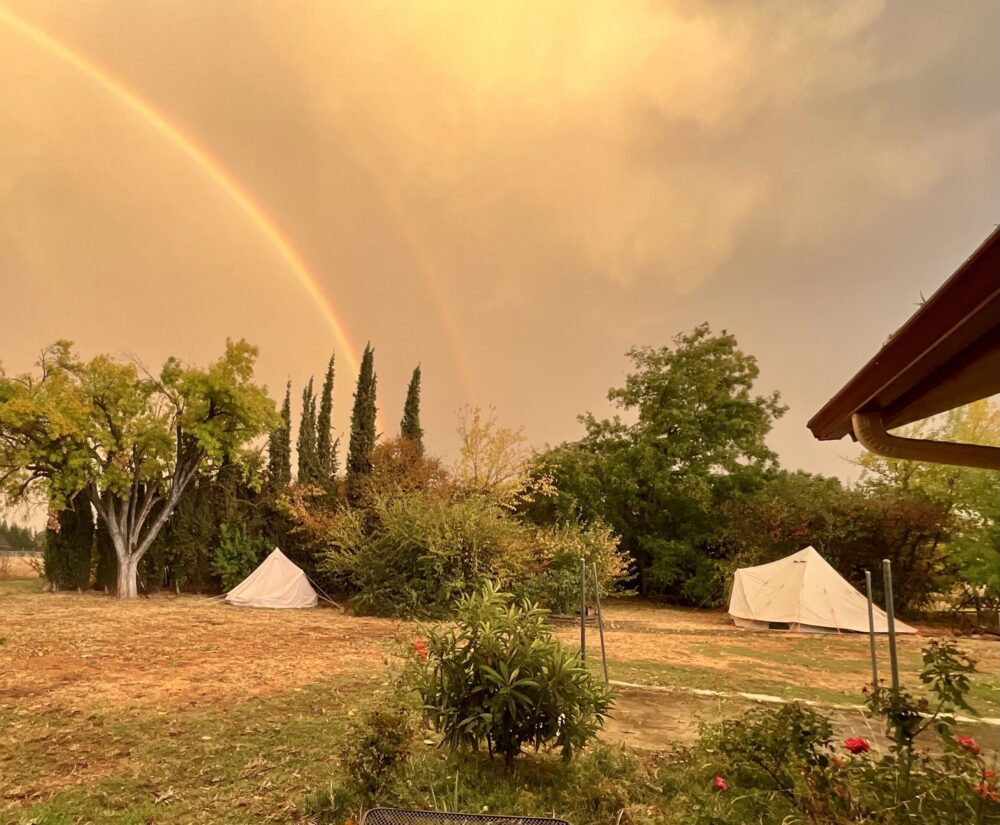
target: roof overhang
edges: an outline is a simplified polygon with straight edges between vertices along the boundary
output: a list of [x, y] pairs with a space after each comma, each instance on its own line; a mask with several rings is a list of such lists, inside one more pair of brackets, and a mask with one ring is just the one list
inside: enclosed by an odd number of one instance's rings
[[854, 421], [876, 422], [885, 431], [1000, 393], [1000, 231], [999, 227], [881, 348], [871, 360], [808, 421], [808, 427], [819, 440], [836, 440], [848, 435], [858, 438]]

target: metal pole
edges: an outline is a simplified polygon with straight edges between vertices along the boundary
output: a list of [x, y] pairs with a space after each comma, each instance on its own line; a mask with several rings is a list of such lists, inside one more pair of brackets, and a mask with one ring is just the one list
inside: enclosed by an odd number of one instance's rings
[[609, 675], [606, 654], [604, 630], [602, 611], [599, 590], [600, 588], [599, 583], [598, 572], [596, 563], [593, 563], [593, 572], [595, 584], [595, 598], [600, 640], [603, 671], [606, 684], [609, 684]]
[[586, 660], [586, 563], [585, 559], [581, 557], [581, 577], [580, 581], [581, 591], [580, 620], [581, 661], [585, 664]]
[[870, 571], [866, 569], [865, 574], [869, 631], [870, 650], [872, 670], [872, 681], [873, 689], [877, 691], [879, 686], [878, 679], [878, 672], [876, 650], [876, 643], [873, 612], [872, 577]]
[[898, 660], [897, 655], [892, 584], [891, 569], [891, 562], [887, 559], [883, 559], [883, 572], [888, 630], [891, 677], [891, 684], [894, 692], [898, 692], [899, 686]]

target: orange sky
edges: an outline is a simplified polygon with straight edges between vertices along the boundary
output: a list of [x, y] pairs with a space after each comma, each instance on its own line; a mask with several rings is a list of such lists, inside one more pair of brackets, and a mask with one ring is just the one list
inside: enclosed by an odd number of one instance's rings
[[453, 452], [455, 411], [462, 403], [495, 404], [505, 424], [522, 424], [536, 446], [579, 436], [577, 413], [606, 411], [605, 390], [621, 380], [629, 345], [662, 343], [702, 321], [730, 329], [761, 360], [761, 389], [779, 389], [790, 409], [770, 439], [786, 466], [848, 476], [853, 446], [814, 442], [804, 422], [990, 231], [1000, 216], [1000, 5], [988, 0], [959, 3], [587, 2], [264, 2], [0, 2], [0, 178], [0, 304], [5, 308], [0, 358], [9, 372], [27, 368], [43, 344], [68, 336], [85, 352], [133, 353], [154, 364], [171, 354], [202, 362], [219, 353], [226, 336], [243, 336], [262, 347], [260, 372], [276, 396], [289, 375], [297, 388], [338, 349], [337, 426], [345, 428], [353, 385], [348, 350], [374, 343], [384, 427], [395, 430], [409, 371], [423, 363], [425, 430], [432, 450]]

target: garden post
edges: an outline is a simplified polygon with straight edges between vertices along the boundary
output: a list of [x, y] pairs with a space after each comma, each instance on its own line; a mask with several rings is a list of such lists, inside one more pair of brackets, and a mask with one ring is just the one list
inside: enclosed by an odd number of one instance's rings
[[891, 568], [891, 562], [887, 559], [883, 559], [883, 572], [885, 595], [885, 606], [887, 615], [891, 677], [891, 685], [894, 692], [898, 692], [900, 686], [899, 680], [894, 613]]
[[876, 650], [876, 643], [873, 614], [872, 576], [870, 571], [866, 569], [865, 574], [869, 631], [870, 650], [872, 670], [872, 680], [873, 690], [878, 690], [878, 672]]
[[593, 570], [595, 585], [595, 598], [600, 640], [603, 671], [605, 683], [609, 685], [609, 678], [606, 654], [603, 618], [599, 591], [600, 589], [597, 565], [593, 562]]
[[586, 599], [586, 562], [585, 558], [581, 557], [581, 577], [580, 581], [581, 591], [580, 616], [581, 661], [586, 664], [586, 614], [587, 610]]

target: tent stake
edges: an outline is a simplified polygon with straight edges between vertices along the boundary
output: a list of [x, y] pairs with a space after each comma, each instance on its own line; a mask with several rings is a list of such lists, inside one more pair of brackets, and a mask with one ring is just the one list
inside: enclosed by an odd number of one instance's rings
[[876, 650], [876, 643], [873, 614], [872, 576], [870, 571], [866, 569], [865, 572], [869, 634], [870, 650], [872, 670], [872, 680], [873, 690], [878, 691], [878, 672]]
[[900, 687], [899, 680], [895, 625], [894, 618], [894, 609], [892, 585], [891, 566], [890, 560], [882, 559], [885, 596], [885, 607], [887, 615], [889, 643], [891, 678], [891, 684], [893, 692], [898, 692]]

